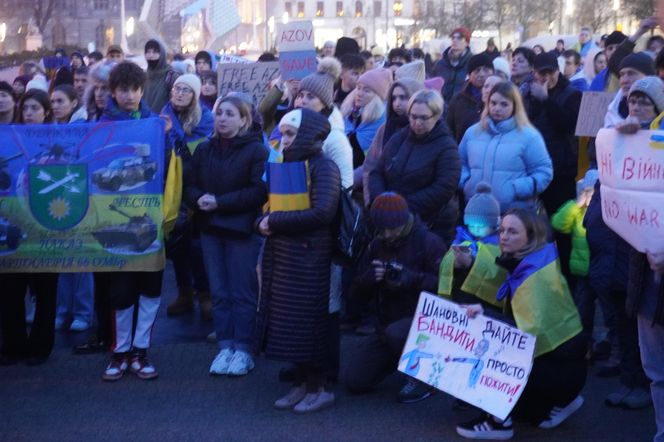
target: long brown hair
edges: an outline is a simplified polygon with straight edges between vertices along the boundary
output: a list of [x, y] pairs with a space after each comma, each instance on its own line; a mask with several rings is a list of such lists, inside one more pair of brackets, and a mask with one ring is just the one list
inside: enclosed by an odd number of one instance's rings
[[515, 119], [517, 128], [532, 127], [532, 125], [528, 118], [519, 89], [513, 84], [509, 82], [499, 82], [491, 89], [480, 120], [481, 126], [484, 130], [488, 130], [489, 110], [491, 97], [496, 93], [498, 93], [509, 100], [513, 102], [513, 112], [511, 116]]

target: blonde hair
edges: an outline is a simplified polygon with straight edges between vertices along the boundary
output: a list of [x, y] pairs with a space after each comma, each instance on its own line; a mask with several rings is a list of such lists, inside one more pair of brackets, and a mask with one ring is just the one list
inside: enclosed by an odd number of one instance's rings
[[185, 109], [180, 112], [180, 122], [184, 131], [187, 135], [191, 135], [193, 131], [199, 123], [201, 119], [202, 115], [202, 111], [199, 100], [193, 97], [191, 103]]
[[[252, 117], [251, 108], [249, 104], [243, 100], [235, 96], [226, 96], [224, 97], [219, 97], [215, 103], [213, 107], [213, 113], [216, 119], [216, 113], [219, 106], [223, 103], [227, 102], [234, 106], [239, 112], [241, 117], [245, 119], [245, 124], [239, 129], [238, 135], [243, 135], [252, 127], [253, 123]], [[216, 126], [214, 134], [217, 135]]]
[[408, 113], [410, 113], [412, 106], [417, 103], [426, 105], [436, 118], [440, 117], [442, 115], [444, 108], [444, 101], [441, 95], [435, 91], [426, 89], [422, 89], [415, 93], [409, 100], [407, 108]]
[[509, 100], [513, 102], [513, 112], [511, 117], [514, 117], [517, 128], [532, 127], [532, 125], [528, 118], [519, 90], [513, 83], [502, 81], [504, 82], [497, 83], [490, 91], [487, 102], [482, 113], [480, 121], [482, 129], [488, 130], [489, 110], [491, 98], [496, 92]]
[[[363, 107], [361, 114], [363, 124], [364, 123], [371, 123], [381, 118], [385, 111], [385, 104], [376, 93], [369, 103]], [[355, 98], [357, 94], [357, 89], [353, 89], [344, 100], [340, 109], [344, 117], [348, 117], [352, 113], [354, 106]]]

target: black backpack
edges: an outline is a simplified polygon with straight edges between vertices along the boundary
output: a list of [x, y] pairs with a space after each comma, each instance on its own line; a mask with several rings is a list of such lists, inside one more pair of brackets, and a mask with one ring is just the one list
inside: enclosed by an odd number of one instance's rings
[[338, 263], [345, 266], [352, 266], [358, 262], [371, 239], [365, 213], [362, 207], [352, 196], [352, 188], [341, 188], [340, 197], [337, 215], [337, 223], [338, 229], [336, 239], [336, 250], [334, 256], [334, 260]]

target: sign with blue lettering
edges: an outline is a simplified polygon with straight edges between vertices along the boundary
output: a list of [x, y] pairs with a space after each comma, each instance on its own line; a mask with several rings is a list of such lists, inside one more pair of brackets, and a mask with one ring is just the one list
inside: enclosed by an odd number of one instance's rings
[[479, 408], [501, 419], [507, 417], [523, 392], [531, 370], [535, 345], [535, 337], [500, 321], [480, 315], [470, 319], [465, 308], [430, 293], [421, 292], [407, 341], [398, 365], [400, 371]]

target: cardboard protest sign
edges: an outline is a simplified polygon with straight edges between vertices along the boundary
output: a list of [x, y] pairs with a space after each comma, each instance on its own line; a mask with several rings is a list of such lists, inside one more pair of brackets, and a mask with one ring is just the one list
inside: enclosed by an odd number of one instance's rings
[[245, 58], [239, 56], [226, 54], [221, 54], [219, 57], [218, 62], [223, 64], [228, 63], [252, 63], [251, 61]]
[[642, 130], [633, 135], [623, 135], [612, 129], [602, 129], [598, 134], [596, 142], [597, 161], [601, 185], [603, 219], [607, 225], [639, 252], [664, 250], [664, 174], [664, 131], [656, 131]]
[[582, 100], [579, 112], [575, 134], [576, 136], [587, 137], [596, 137], [599, 130], [604, 127], [604, 118], [608, 106], [616, 95], [613, 93], [588, 91], [583, 93]]
[[291, 79], [301, 79], [310, 74], [315, 72], [317, 63], [315, 48], [313, 23], [310, 21], [294, 21], [280, 26], [278, 32], [276, 41], [279, 52], [279, 62], [281, 77], [286, 80]]
[[96, 124], [0, 126], [0, 136], [4, 141], [0, 149], [0, 237], [0, 272], [71, 272], [154, 271], [164, 268], [163, 234], [164, 140], [162, 119], [154, 118]]
[[507, 417], [523, 392], [531, 370], [536, 338], [500, 321], [480, 315], [472, 319], [467, 316], [464, 308], [432, 294], [422, 291], [406, 344], [399, 362], [399, 370], [502, 419]]
[[270, 87], [270, 82], [279, 76], [279, 62], [260, 62], [258, 63], [231, 63], [218, 65], [218, 82], [219, 96], [224, 96], [231, 92], [243, 92], [248, 94], [252, 97], [253, 101], [256, 106], [260, 103], [267, 94]]

